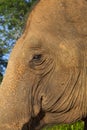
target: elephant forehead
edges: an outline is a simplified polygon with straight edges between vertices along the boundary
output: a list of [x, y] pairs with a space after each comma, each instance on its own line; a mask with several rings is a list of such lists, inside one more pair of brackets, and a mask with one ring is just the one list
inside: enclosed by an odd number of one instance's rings
[[26, 32], [30, 31], [28, 30], [29, 28], [32, 29], [33, 27], [34, 31], [38, 26], [38, 30], [43, 31], [45, 32], [46, 30], [56, 35], [63, 35], [63, 36], [67, 34], [70, 36], [70, 34], [76, 35], [77, 33], [82, 34], [86, 34], [87, 26], [87, 18], [82, 16], [87, 13], [87, 2], [82, 0], [80, 0], [80, 3], [78, 0], [76, 1], [70, 0], [72, 1], [65, 0], [67, 1], [61, 0], [45, 0], [41, 0], [36, 6], [33, 10], [28, 20], [26, 28]]
[[[60, 28], [61, 22], [64, 24], [65, 23], [65, 19], [63, 15], [64, 7], [62, 5], [61, 1], [57, 1], [59, 2], [56, 1], [50, 0], [52, 1], [43, 1], [43, 0], [39, 3], [41, 4], [38, 4], [34, 10], [32, 11], [31, 16], [29, 19], [28, 23], [30, 23], [29, 26], [30, 24], [30, 28], [35, 30], [37, 27], [39, 31], [40, 29], [40, 31], [45, 33], [47, 30], [47, 32], [51, 32], [52, 34], [52, 32], [56, 34]], [[55, 5], [55, 1], [56, 3]], [[61, 8], [61, 12], [60, 10]]]

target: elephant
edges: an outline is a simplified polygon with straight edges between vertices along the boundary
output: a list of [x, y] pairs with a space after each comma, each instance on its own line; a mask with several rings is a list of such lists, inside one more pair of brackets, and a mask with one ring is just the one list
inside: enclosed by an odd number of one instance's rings
[[85, 0], [38, 0], [30, 13], [29, 18], [28, 18], [24, 32], [20, 38], [17, 41], [12, 51], [8, 64], [5, 75], [0, 87], [0, 130], [39, 130], [47, 125], [60, 124], [67, 123], [65, 124], [73, 123], [82, 119], [85, 123], [84, 130], [87, 130], [87, 69], [87, 1]]

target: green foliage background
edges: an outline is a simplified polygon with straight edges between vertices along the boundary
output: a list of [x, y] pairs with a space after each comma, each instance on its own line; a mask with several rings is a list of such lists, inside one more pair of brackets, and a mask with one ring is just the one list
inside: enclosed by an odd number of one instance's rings
[[0, 80], [1, 82], [3, 78], [3, 74], [5, 69], [7, 65], [9, 53], [10, 53], [17, 39], [19, 38], [22, 33], [26, 22], [25, 22], [28, 16], [28, 14], [30, 10], [31, 5], [36, 1], [38, 0], [32, 0], [32, 2], [30, 2], [27, 0], [0, 0]]
[[56, 125], [44, 128], [43, 130], [83, 130], [84, 126], [84, 123], [82, 122], [77, 122], [77, 123], [69, 125], [63, 124], [65, 125]]
[[[6, 55], [10, 53], [13, 46], [14, 46], [15, 42], [20, 36], [22, 34], [26, 19], [27, 19], [28, 15], [28, 13], [30, 10], [31, 4], [32, 6], [34, 2], [38, 0], [32, 0], [32, 2], [31, 2], [24, 0], [0, 0], [0, 82], [2, 81], [3, 77], [3, 70], [4, 72], [3, 68], [6, 68], [8, 60], [8, 58], [2, 58]], [[42, 130], [83, 130], [84, 125], [83, 122], [78, 122], [73, 125], [58, 125], [58, 126], [56, 125], [52, 127], [47, 127]]]

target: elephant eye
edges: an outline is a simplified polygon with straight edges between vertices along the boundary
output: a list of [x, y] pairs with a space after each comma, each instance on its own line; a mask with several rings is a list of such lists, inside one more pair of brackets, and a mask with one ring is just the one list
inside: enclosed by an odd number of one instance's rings
[[32, 58], [29, 63], [30, 67], [34, 69], [35, 67], [40, 66], [41, 68], [41, 64], [42, 66], [45, 61], [45, 56], [44, 58], [43, 54], [39, 53], [35, 54], [32, 56]]
[[32, 61], [38, 62], [41, 61], [42, 57], [42, 54], [35, 54], [32, 59]]

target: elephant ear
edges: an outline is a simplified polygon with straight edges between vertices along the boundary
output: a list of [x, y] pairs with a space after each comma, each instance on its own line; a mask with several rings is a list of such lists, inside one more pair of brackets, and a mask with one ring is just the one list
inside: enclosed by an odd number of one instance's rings
[[44, 96], [43, 97], [42, 104], [42, 108], [45, 112], [45, 117], [44, 115], [43, 119], [46, 124], [48, 124], [52, 123], [53, 124], [58, 122], [61, 123], [70, 123], [80, 119], [86, 114], [85, 102], [82, 101], [85, 100], [86, 100], [85, 97], [84, 93], [86, 93], [85, 79], [85, 75], [83, 71], [77, 68], [74, 67], [69, 69], [67, 68], [65, 71], [63, 70], [62, 69], [58, 75], [55, 75], [57, 84], [54, 84], [54, 79], [50, 80], [52, 81], [49, 85], [45, 92]]
[[83, 59], [84, 53], [83, 55], [84, 51], [84, 46], [79, 43], [79, 39], [71, 40], [66, 40], [66, 39], [62, 41], [59, 45], [58, 56], [60, 57], [58, 57], [62, 66], [62, 67], [67, 68], [74, 68], [72, 67], [77, 68], [81, 68], [83, 65]]
[[[87, 67], [86, 69], [87, 63], [87, 56], [86, 52], [87, 54], [86, 44], [82, 42], [84, 41], [81, 39], [75, 39], [73, 40], [68, 40], [60, 43], [59, 46], [59, 50], [60, 62], [63, 70], [65, 71], [66, 70], [71, 72], [67, 74], [69, 75], [68, 76], [72, 78], [69, 81], [69, 86], [67, 91], [69, 91], [69, 90], [71, 87], [74, 91], [74, 89], [76, 90], [74, 94], [73, 95], [77, 97], [78, 94], [79, 98], [81, 98], [81, 97], [82, 94], [84, 93], [85, 93], [86, 89], [85, 91], [86, 87], [86, 77], [87, 69], [86, 71]], [[81, 94], [80, 96], [80, 93], [83, 93]], [[83, 99], [84, 97], [84, 96], [82, 97]], [[82, 98], [81, 100], [83, 100]]]
[[[86, 67], [87, 63], [86, 56], [86, 49], [85, 44], [81, 44], [75, 40], [75, 42], [73, 39], [73, 42], [69, 42], [67, 43], [66, 41], [61, 43], [59, 46], [58, 55], [58, 66], [56, 72], [54, 72], [50, 82], [49, 83], [48, 87], [45, 92], [45, 96], [43, 97], [42, 104], [42, 108], [45, 110], [46, 114], [44, 118], [45, 122], [45, 123], [49, 124], [50, 123], [58, 123], [56, 122], [63, 123], [68, 123], [73, 122], [81, 118], [86, 115], [86, 106], [84, 101], [86, 101], [86, 96], [85, 96], [87, 92], [86, 91]], [[59, 65], [60, 63], [60, 67]]]
[[[83, 40], [79, 38], [75, 38], [74, 40], [70, 39], [71, 40], [65, 40], [59, 44], [59, 57], [62, 68], [62, 69], [66, 70], [66, 69], [70, 70], [74, 72], [74, 76], [78, 74], [79, 73], [81, 74], [81, 78], [80, 81], [81, 79], [83, 83], [85, 83], [87, 70], [87, 47], [86, 38], [84, 42]], [[76, 71], [73, 71], [74, 70]]]

